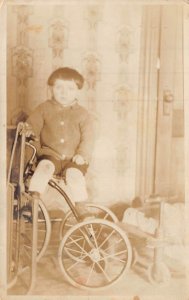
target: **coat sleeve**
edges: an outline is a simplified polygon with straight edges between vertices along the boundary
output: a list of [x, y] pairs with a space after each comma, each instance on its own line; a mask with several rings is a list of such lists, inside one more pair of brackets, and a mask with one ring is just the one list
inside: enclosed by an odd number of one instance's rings
[[33, 143], [36, 148], [38, 153], [40, 152], [41, 147], [40, 138], [40, 134], [44, 124], [44, 107], [43, 103], [41, 104], [34, 109], [36, 110], [34, 110], [26, 121], [32, 128], [35, 135], [38, 140], [39, 141], [34, 141]]
[[40, 136], [40, 133], [43, 127], [44, 123], [44, 107], [43, 103], [39, 105], [35, 109], [30, 115], [26, 122], [31, 125], [32, 128], [37, 138], [41, 137]]
[[80, 123], [80, 132], [81, 134], [80, 143], [77, 149], [76, 154], [80, 154], [85, 160], [89, 164], [92, 156], [92, 152], [94, 147], [95, 139], [95, 122], [93, 116], [89, 114], [86, 114], [86, 115], [82, 120]]

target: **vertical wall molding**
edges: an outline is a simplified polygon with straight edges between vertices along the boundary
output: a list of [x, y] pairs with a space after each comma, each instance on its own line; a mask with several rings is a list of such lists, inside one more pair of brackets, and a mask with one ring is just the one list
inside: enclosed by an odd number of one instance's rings
[[138, 132], [137, 143], [136, 186], [136, 194], [143, 197], [152, 193], [153, 192], [154, 178], [155, 154], [156, 132], [156, 122], [157, 100], [157, 87], [158, 75], [157, 64], [159, 45], [159, 32], [160, 12], [160, 8], [156, 6], [147, 6], [143, 8], [142, 30], [141, 37], [141, 52], [139, 72], [139, 87], [138, 110]]

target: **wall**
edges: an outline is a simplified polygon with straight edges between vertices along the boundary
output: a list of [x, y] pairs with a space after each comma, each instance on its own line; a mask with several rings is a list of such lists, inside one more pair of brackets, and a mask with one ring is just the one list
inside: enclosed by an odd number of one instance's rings
[[97, 131], [98, 137], [94, 151], [94, 159], [88, 174], [89, 189], [94, 201], [108, 203], [118, 201], [129, 201], [135, 194], [136, 149], [137, 127], [137, 104], [139, 57], [142, 9], [141, 5], [126, 5], [108, 4], [102, 1], [102, 5], [71, 4], [63, 5], [8, 6], [8, 113], [8, 124], [13, 125], [26, 114], [30, 113], [36, 105], [46, 100], [49, 94], [46, 84], [49, 74], [56, 68], [62, 66], [70, 66], [76, 68], [84, 74], [86, 81], [85, 86], [80, 96], [81, 103], [93, 113], [98, 121]]
[[[49, 74], [56, 68], [62, 66], [71, 66], [82, 72], [86, 79], [84, 88], [80, 95], [81, 104], [88, 108], [94, 115], [97, 121], [97, 139], [92, 162], [87, 178], [90, 197], [93, 201], [108, 204], [119, 201], [129, 202], [136, 194], [144, 197], [152, 193], [158, 193], [162, 195], [176, 195], [184, 199], [184, 168], [183, 95], [183, 74], [182, 5], [153, 5], [125, 4], [103, 1], [99, 5], [79, 4], [72, 3], [64, 5], [14, 5], [8, 6], [7, 26], [8, 86], [8, 106], [7, 117], [9, 126], [15, 124], [24, 114], [28, 114], [40, 103], [46, 100], [50, 96], [46, 83]], [[169, 105], [170, 115], [164, 114], [164, 93], [168, 89], [174, 96], [174, 102]]]

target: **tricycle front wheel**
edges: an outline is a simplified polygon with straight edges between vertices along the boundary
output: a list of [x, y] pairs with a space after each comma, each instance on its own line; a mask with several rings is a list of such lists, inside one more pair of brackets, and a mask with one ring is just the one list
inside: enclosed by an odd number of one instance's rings
[[92, 219], [94, 220], [85, 221], [77, 224], [67, 231], [60, 245], [58, 256], [60, 266], [64, 275], [73, 286], [85, 289], [97, 289], [109, 286], [115, 283], [129, 268], [131, 263], [132, 253], [131, 246], [126, 234], [119, 226], [109, 221], [101, 219]]

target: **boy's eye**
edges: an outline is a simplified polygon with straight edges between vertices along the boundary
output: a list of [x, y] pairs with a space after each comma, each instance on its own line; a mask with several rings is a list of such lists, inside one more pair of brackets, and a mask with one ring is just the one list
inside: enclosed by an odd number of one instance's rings
[[54, 86], [55, 89], [60, 92], [60, 91], [63, 92], [74, 92], [76, 90], [75, 86], [71, 85], [66, 85], [66, 86], [59, 84], [61, 85], [58, 84]]

